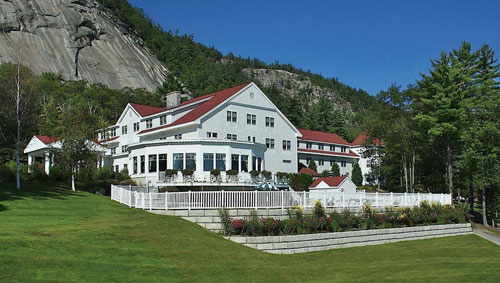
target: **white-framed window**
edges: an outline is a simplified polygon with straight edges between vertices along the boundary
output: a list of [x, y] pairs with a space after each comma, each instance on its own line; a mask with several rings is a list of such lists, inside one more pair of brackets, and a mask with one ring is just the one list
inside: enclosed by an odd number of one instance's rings
[[291, 162], [291, 160], [283, 160], [283, 164], [284, 163], [290, 164]]
[[218, 133], [214, 132], [207, 132], [207, 138], [216, 138], [218, 137]]
[[126, 146], [122, 146], [121, 148], [121, 152], [124, 153], [126, 152]]
[[274, 139], [266, 138], [266, 147], [272, 149], [274, 149], [275, 140]]
[[110, 130], [110, 137], [115, 137], [116, 135], [116, 128], [114, 128]]
[[341, 148], [341, 152], [344, 153], [348, 152], [347, 151], [347, 147], [343, 146]]
[[306, 149], [311, 149], [312, 147], [312, 143], [310, 142], [306, 142]]
[[346, 167], [347, 162], [345, 161], [341, 161], [341, 167]]
[[139, 131], [140, 127], [140, 123], [138, 122], [137, 122], [133, 124], [134, 128], [134, 132], [135, 132]]
[[322, 165], [320, 166], [324, 165], [324, 159], [319, 159], [319, 165]]
[[265, 117], [265, 126], [268, 127], [274, 127], [274, 118], [272, 117]]
[[283, 140], [282, 145], [283, 150], [291, 150], [291, 141], [287, 140]]
[[174, 137], [174, 139], [178, 140], [182, 139], [182, 134], [175, 134]]
[[319, 151], [320, 150], [324, 150], [324, 144], [320, 144], [322, 143], [318, 144]]
[[144, 122], [146, 122], [146, 128], [148, 129], [152, 128], [152, 119], [148, 119]]
[[256, 115], [252, 114], [247, 114], [247, 124], [256, 125]]
[[112, 155], [116, 154], [116, 147], [112, 147], [110, 150]]
[[307, 157], [306, 160], [307, 165], [309, 165], [311, 161], [311, 158], [309, 157]]
[[229, 140], [237, 140], [237, 135], [235, 134], [227, 134], [227, 137], [225, 137]]
[[335, 145], [330, 145], [330, 151], [335, 151]]
[[121, 127], [122, 136], [124, 134], [127, 134], [127, 125], [125, 125]]
[[160, 115], [160, 125], [164, 125], [168, 122], [165, 121], [167, 121], [167, 117], [166, 115], [162, 115], [161, 117]]
[[227, 121], [230, 122], [237, 122], [237, 112], [231, 111], [227, 111]]
[[330, 166], [333, 166], [335, 162], [335, 160], [330, 160]]

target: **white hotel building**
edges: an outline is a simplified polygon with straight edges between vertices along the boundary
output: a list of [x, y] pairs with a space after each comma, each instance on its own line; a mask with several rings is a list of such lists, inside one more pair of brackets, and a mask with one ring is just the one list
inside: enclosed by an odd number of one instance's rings
[[[299, 163], [306, 165], [312, 158], [317, 165], [318, 171], [329, 170], [335, 161], [341, 169], [341, 175], [349, 176], [353, 165], [361, 157], [350, 149], [351, 144], [334, 134], [298, 129], [292, 124], [254, 83], [248, 83], [192, 99], [180, 103], [180, 93], [174, 93], [166, 101], [175, 102], [164, 108], [129, 103], [114, 126], [109, 127], [99, 134], [98, 143], [106, 147], [101, 164], [112, 167], [116, 171], [127, 169], [131, 177], [138, 183], [162, 186], [202, 186], [255, 187], [256, 183], [248, 173], [253, 170], [273, 172], [270, 182], [280, 183], [276, 178], [277, 172], [297, 173]], [[34, 137], [25, 151], [32, 162], [36, 160], [36, 155], [44, 156], [52, 138], [41, 140], [39, 135]], [[216, 181], [210, 174], [210, 169], [219, 168], [222, 175]], [[184, 169], [194, 169], [193, 177], [184, 178], [180, 171]], [[164, 172], [168, 169], [174, 169], [178, 171], [177, 175], [166, 177]], [[228, 169], [237, 170], [237, 176], [225, 176]]]

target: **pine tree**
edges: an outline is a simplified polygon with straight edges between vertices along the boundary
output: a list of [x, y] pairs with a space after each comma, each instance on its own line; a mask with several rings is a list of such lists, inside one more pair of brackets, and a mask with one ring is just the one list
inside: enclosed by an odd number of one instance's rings
[[314, 160], [312, 158], [309, 163], [308, 168], [316, 172], [317, 172], [317, 166]]
[[363, 181], [363, 179], [361, 169], [358, 163], [355, 163], [352, 170], [352, 178], [351, 178], [355, 185], [356, 184], [357, 186], [361, 186]]
[[332, 166], [331, 171], [332, 176], [340, 176], [340, 169], [337, 163], [335, 161]]

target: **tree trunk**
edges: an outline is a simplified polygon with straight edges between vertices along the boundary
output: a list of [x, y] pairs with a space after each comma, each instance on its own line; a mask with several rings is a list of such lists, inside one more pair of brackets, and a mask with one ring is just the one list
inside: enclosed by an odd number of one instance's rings
[[71, 181], [71, 185], [72, 191], [76, 191], [75, 184], [74, 171], [72, 171]]
[[21, 46], [19, 46], [19, 50], [17, 66], [16, 83], [16, 112], [17, 131], [16, 144], [16, 189], [20, 190], [20, 162], [19, 158], [20, 154], [20, 147], [21, 117], [20, 119], [21, 111], [21, 79], [20, 75], [21, 65]]
[[411, 177], [411, 188], [413, 194], [415, 191], [415, 155], [413, 152], [412, 157], [411, 174], [410, 179]]
[[470, 212], [473, 212], [474, 208], [474, 198], [473, 181], [473, 176], [472, 173], [469, 177], [469, 204]]
[[482, 192], [482, 211], [483, 225], [487, 227], [488, 225], [486, 213], [486, 201], [485, 190], [487, 189], [483, 189]]
[[450, 146], [448, 144], [447, 151], [448, 170], [448, 173], [449, 191], [453, 201], [453, 171], [452, 158], [452, 154]]
[[403, 157], [403, 169], [404, 173], [405, 187], [405, 192], [408, 192], [408, 171], [407, 166], [406, 157]]

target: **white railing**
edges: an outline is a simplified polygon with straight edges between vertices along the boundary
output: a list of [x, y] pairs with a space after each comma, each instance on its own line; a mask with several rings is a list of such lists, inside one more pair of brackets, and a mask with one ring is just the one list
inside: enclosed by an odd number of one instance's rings
[[111, 198], [130, 207], [153, 210], [190, 209], [216, 209], [225, 207], [230, 209], [243, 208], [252, 208], [256, 209], [263, 208], [283, 208], [298, 206], [309, 208], [313, 207], [316, 200], [320, 201], [325, 208], [359, 208], [368, 202], [373, 207], [383, 207], [394, 206], [398, 207], [419, 205], [423, 200], [444, 204], [451, 204], [451, 194], [389, 193], [340, 193], [318, 192], [272, 191], [198, 191], [157, 193], [134, 190], [134, 187], [111, 186]]
[[217, 177], [211, 175], [210, 172], [200, 172], [196, 171], [190, 176], [184, 176], [179, 172], [176, 174], [169, 176], [165, 175], [164, 171], [158, 173], [158, 183], [169, 184], [191, 184], [200, 183], [223, 184], [227, 183], [236, 184], [248, 184], [267, 183], [284, 184], [288, 184], [288, 180], [283, 178], [278, 178], [275, 176], [268, 178], [264, 178], [260, 176], [253, 177], [247, 172], [240, 172], [236, 175], [227, 175], [226, 172], [221, 172], [219, 176]]

